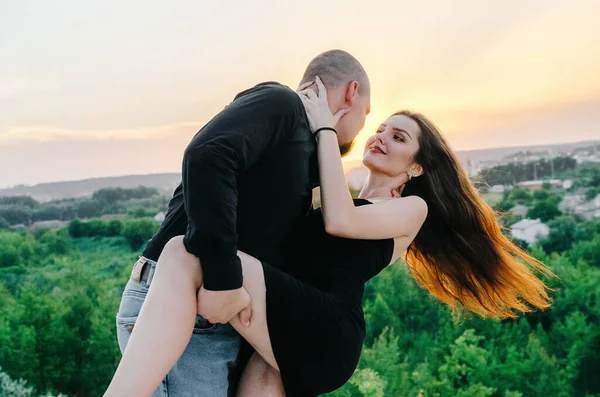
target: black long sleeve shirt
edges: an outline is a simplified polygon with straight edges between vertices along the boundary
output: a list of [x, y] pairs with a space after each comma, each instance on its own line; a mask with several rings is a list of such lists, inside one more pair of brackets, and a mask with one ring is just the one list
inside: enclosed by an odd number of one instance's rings
[[197, 256], [202, 264], [205, 288], [211, 290], [231, 290], [242, 286], [241, 262], [237, 254], [238, 249], [275, 265], [282, 262], [284, 245], [294, 226], [310, 209], [312, 204], [312, 190], [318, 178], [316, 143], [311, 133], [303, 105], [295, 92], [279, 83], [267, 82], [242, 92], [194, 136], [184, 153], [181, 185], [177, 187], [171, 200], [165, 218], [158, 231], [148, 243], [143, 255], [156, 261], [166, 243], [174, 236], [184, 234], [184, 244], [188, 252]]

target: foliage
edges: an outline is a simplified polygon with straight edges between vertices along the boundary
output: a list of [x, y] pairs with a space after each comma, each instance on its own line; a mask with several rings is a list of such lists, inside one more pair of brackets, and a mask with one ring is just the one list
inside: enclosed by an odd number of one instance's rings
[[[367, 324], [367, 332], [359, 365], [348, 384], [328, 395], [338, 397], [387, 396], [410, 397], [478, 396], [485, 397], [600, 396], [600, 379], [597, 375], [600, 360], [600, 221], [587, 221], [564, 215], [549, 219], [550, 234], [528, 251], [552, 268], [560, 280], [548, 280], [554, 302], [550, 309], [526, 314], [515, 320], [495, 320], [475, 318], [454, 325], [449, 310], [416, 284], [402, 260], [389, 267], [366, 284], [363, 307]], [[116, 341], [114, 317], [132, 265], [144, 244], [159, 225], [152, 218], [125, 218], [74, 220], [62, 229], [30, 232], [0, 231], [0, 391], [0, 395], [25, 397], [61, 393], [71, 396], [102, 396], [116, 368], [120, 355]], [[516, 200], [524, 200], [533, 210], [540, 203], [555, 202], [558, 195], [549, 189], [534, 194], [518, 189], [505, 195], [503, 204], [510, 208]], [[112, 196], [107, 193], [94, 199], [110, 201]], [[26, 200], [0, 204], [25, 206]]]
[[524, 163], [512, 162], [507, 164], [495, 166], [481, 171], [480, 176], [490, 185], [500, 184], [507, 185], [515, 185], [519, 182], [530, 180], [553, 177], [553, 173], [562, 173], [576, 169], [577, 164], [575, 159], [570, 157], [558, 157], [550, 160], [542, 159], [538, 161]]

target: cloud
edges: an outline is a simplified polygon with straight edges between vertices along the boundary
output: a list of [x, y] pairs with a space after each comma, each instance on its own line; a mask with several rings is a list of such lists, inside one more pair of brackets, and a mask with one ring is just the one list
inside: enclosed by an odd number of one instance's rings
[[9, 98], [24, 94], [28, 94], [44, 87], [37, 84], [30, 80], [21, 78], [14, 78], [10, 79], [0, 79], [0, 100]]
[[150, 127], [123, 129], [84, 130], [78, 129], [70, 129], [47, 127], [20, 127], [10, 128], [5, 132], [0, 134], [0, 145], [20, 144], [30, 142], [92, 141], [113, 141], [117, 140], [130, 141], [139, 141], [158, 140], [184, 134], [188, 135], [192, 132], [204, 124], [197, 122], [180, 122], [166, 125]]

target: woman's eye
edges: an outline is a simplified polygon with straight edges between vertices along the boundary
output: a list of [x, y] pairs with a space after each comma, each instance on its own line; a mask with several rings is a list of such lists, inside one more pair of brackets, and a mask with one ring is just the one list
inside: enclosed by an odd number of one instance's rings
[[394, 138], [395, 139], [399, 141], [404, 142], [404, 138], [398, 135], [395, 135]]

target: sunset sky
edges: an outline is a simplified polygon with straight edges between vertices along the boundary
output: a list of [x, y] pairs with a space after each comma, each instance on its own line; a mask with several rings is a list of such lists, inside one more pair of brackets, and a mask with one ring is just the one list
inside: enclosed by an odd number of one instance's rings
[[183, 149], [197, 130], [240, 91], [264, 80], [275, 80], [295, 88], [309, 60], [324, 50], [339, 48], [350, 52], [364, 64], [372, 82], [372, 112], [350, 159], [360, 159], [365, 140], [391, 112], [405, 107], [425, 113], [440, 126], [456, 150], [600, 139], [600, 0], [526, 1], [464, 0], [450, 1], [256, 1], [74, 1], [39, 1], [0, 2], [0, 187], [105, 176], [180, 171]]

